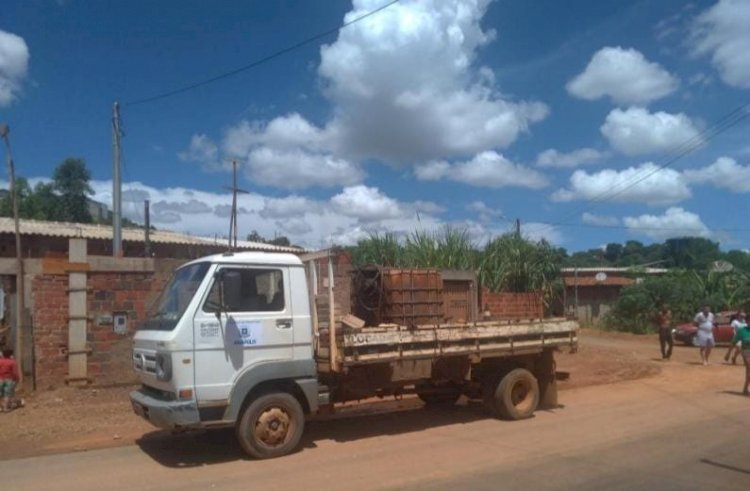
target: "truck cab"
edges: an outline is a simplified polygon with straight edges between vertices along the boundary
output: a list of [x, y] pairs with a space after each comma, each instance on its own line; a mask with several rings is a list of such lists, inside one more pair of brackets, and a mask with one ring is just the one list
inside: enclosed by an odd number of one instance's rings
[[271, 402], [255, 411], [241, 431], [256, 432], [255, 438], [239, 438], [244, 447], [250, 440], [257, 448], [245, 449], [256, 456], [266, 457], [283, 447], [295, 446], [302, 431], [291, 427], [300, 412], [308, 413], [318, 410], [318, 384], [314, 358], [310, 306], [303, 264], [299, 258], [291, 254], [243, 252], [210, 256], [185, 264], [177, 270], [154, 304], [134, 339], [133, 365], [142, 385], [130, 395], [134, 411], [158, 427], [173, 430], [235, 425], [248, 412], [248, 405], [274, 393]]

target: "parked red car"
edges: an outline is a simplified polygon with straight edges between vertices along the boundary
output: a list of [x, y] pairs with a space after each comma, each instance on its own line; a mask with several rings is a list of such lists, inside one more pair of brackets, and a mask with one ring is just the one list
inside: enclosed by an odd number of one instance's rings
[[[730, 324], [731, 318], [736, 312], [734, 311], [723, 311], [715, 314], [715, 321], [714, 338], [716, 343], [730, 343], [734, 335], [734, 331]], [[696, 337], [697, 327], [691, 322], [676, 326], [672, 331], [675, 341], [682, 342], [687, 345], [697, 346], [697, 341]]]

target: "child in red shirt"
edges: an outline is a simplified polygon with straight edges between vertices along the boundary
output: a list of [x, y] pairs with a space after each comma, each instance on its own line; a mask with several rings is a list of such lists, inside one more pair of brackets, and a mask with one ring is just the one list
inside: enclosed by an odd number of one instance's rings
[[13, 350], [5, 348], [2, 352], [3, 356], [0, 360], [0, 395], [3, 399], [2, 411], [7, 413], [11, 408], [11, 402], [15, 395], [15, 388], [16, 384], [19, 380], [17, 361], [13, 357]]

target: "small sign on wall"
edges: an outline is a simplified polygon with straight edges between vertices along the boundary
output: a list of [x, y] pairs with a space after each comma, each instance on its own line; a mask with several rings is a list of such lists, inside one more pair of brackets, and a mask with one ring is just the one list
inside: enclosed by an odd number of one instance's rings
[[127, 313], [121, 312], [114, 312], [113, 315], [113, 329], [115, 333], [123, 335], [127, 333]]

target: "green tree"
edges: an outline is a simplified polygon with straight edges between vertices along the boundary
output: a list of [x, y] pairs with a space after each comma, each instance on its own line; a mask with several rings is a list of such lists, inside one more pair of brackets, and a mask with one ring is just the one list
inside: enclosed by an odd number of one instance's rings
[[617, 243], [608, 243], [605, 248], [604, 254], [604, 258], [611, 263], [616, 263], [621, 257], [624, 251], [624, 245]]
[[61, 210], [61, 220], [84, 223], [91, 223], [93, 220], [88, 208], [88, 197], [94, 193], [89, 184], [91, 175], [83, 159], [75, 158], [66, 158], [55, 170], [53, 176], [53, 188], [60, 198]]
[[711, 264], [715, 261], [719, 259], [721, 255], [718, 243], [704, 238], [696, 237], [681, 237], [667, 240], [664, 245], [663, 257], [666, 261], [666, 266], [689, 269], [708, 270]]

